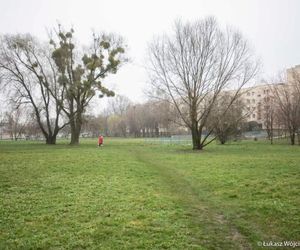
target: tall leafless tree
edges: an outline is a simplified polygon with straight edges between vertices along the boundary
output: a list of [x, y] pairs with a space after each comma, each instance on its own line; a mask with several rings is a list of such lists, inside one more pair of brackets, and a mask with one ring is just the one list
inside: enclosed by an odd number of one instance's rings
[[266, 130], [268, 138], [269, 139], [271, 144], [273, 144], [274, 133], [275, 127], [278, 131], [280, 125], [279, 124], [278, 120], [279, 114], [278, 116], [279, 109], [278, 111], [278, 106], [273, 95], [268, 94], [262, 101], [263, 109], [263, 117], [262, 115], [264, 126]]
[[279, 110], [279, 114], [289, 134], [291, 146], [296, 143], [296, 137], [298, 137], [298, 142], [300, 146], [300, 73], [294, 69], [290, 71], [291, 76], [289, 80], [286, 75], [280, 77], [279, 82], [283, 82], [281, 84], [277, 84], [273, 85], [272, 90], [273, 95]]
[[[175, 106], [183, 122], [191, 131], [193, 143], [193, 149], [200, 150], [211, 142], [214, 138], [209, 137], [214, 130], [206, 128], [208, 118], [219, 95], [225, 90], [230, 88], [236, 90], [228, 104], [225, 113], [239, 95], [240, 89], [252, 79], [257, 72], [258, 66], [247, 43], [240, 33], [229, 28], [224, 31], [220, 28], [214, 18], [207, 18], [193, 23], [177, 21], [174, 27], [174, 34], [160, 37], [152, 42], [149, 47], [149, 59], [150, 63], [149, 72], [152, 89], [152, 95], [158, 95], [162, 98], [165, 97]], [[206, 130], [205, 136], [201, 133]]]
[[[36, 39], [29, 35], [3, 35], [0, 39], [0, 72], [3, 86], [10, 90], [14, 102], [18, 105], [30, 105], [34, 111], [37, 122], [46, 140], [46, 144], [55, 144], [57, 133], [67, 124], [62, 122], [60, 102], [65, 98], [64, 93], [64, 89], [57, 83], [57, 72], [53, 64], [50, 51], [48, 46], [40, 44]], [[50, 91], [56, 95], [56, 99], [51, 97]]]

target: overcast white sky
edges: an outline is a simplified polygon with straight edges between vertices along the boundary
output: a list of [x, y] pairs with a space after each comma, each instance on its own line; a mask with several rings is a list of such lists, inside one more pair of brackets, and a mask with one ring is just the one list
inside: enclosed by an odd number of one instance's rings
[[109, 80], [109, 84], [114, 86], [117, 93], [127, 96], [134, 101], [143, 101], [143, 89], [147, 80], [147, 76], [142, 66], [144, 61], [147, 44], [155, 35], [170, 31], [176, 17], [185, 20], [193, 20], [211, 15], [215, 16], [221, 25], [231, 25], [239, 29], [250, 41], [255, 49], [257, 56], [262, 59], [264, 76], [270, 76], [280, 70], [300, 63], [300, 34], [299, 30], [300, 22], [300, 0], [187, 0], [183, 1], [175, 0], [153, 0], [149, 1], [137, 0], [104, 0], [75, 0], [0, 0], [1, 13], [0, 18], [0, 33], [31, 33], [43, 39], [47, 39], [46, 28], [54, 27], [58, 21], [67, 28], [73, 25], [78, 40], [87, 44], [91, 36], [91, 31], [106, 31], [119, 33], [125, 38], [129, 47], [128, 54], [132, 62], [122, 68], [116, 76]]

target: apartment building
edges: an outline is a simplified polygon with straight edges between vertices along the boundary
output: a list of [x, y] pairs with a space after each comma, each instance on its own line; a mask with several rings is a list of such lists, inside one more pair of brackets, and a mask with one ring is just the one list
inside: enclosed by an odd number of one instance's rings
[[291, 68], [287, 69], [287, 81], [290, 85], [291, 84], [296, 81], [299, 81], [300, 79], [300, 65], [297, 65]]
[[286, 81], [288, 81], [284, 83], [266, 84], [259, 84], [255, 86], [243, 89], [241, 97], [243, 101], [246, 106], [246, 118], [248, 122], [253, 121], [257, 122], [259, 124], [264, 128], [264, 116], [268, 109], [269, 111], [269, 105], [271, 105], [271, 99], [274, 98], [272, 91], [273, 87], [291, 84], [295, 81], [296, 77], [299, 79], [300, 73], [300, 65], [296, 65], [296, 66], [286, 70]]
[[264, 85], [259, 85], [252, 87], [243, 89], [241, 97], [246, 107], [246, 118], [248, 122], [250, 121], [254, 121], [258, 123], [263, 125], [263, 119], [265, 110], [268, 108], [267, 105], [271, 97], [271, 92], [270, 85], [266, 84]]

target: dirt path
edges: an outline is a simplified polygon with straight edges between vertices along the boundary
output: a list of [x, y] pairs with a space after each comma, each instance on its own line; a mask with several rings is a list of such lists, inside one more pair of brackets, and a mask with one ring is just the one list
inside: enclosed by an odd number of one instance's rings
[[217, 212], [215, 208], [211, 208], [205, 200], [201, 200], [197, 187], [193, 186], [182, 173], [180, 173], [173, 167], [153, 158], [153, 155], [142, 149], [136, 149], [136, 158], [143, 163], [156, 172], [164, 186], [167, 186], [167, 191], [174, 201], [184, 209], [188, 223], [187, 227], [191, 228], [191, 233], [190, 237], [194, 244], [209, 249], [252, 249], [251, 245], [247, 240], [231, 222], [227, 220], [221, 212], [221, 207]]

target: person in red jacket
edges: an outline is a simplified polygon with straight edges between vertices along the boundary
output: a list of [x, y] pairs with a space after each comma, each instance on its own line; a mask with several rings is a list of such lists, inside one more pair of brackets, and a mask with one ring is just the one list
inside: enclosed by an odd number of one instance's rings
[[98, 138], [98, 147], [103, 146], [103, 139], [104, 139], [102, 135], [101, 134]]

